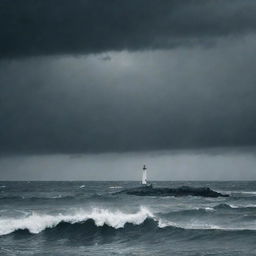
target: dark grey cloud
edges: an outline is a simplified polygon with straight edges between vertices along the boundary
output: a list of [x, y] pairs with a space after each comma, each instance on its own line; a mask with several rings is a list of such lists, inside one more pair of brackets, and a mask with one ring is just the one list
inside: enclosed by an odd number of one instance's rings
[[97, 53], [106, 51], [160, 49], [183, 45], [198, 43], [206, 44], [217, 38], [225, 36], [233, 36], [255, 32], [256, 28], [256, 2], [251, 0], [188, 0], [184, 1], [178, 0], [131, 0], [127, 1], [111, 0], [30, 0], [23, 1], [17, 0], [0, 0], [0, 58], [64, 54], [78, 54]]
[[159, 0], [132, 0], [126, 1], [72, 0], [1, 0], [0, 8], [0, 153], [65, 153], [126, 151], [233, 146], [249, 146], [256, 145], [256, 102], [256, 78], [255, 74], [256, 58], [256, 2], [249, 0]]
[[169, 51], [135, 52], [110, 52], [111, 61], [103, 61], [100, 54], [77, 58], [72, 57], [52, 58], [36, 58], [13, 61], [2, 61], [0, 67], [0, 152], [5, 153], [48, 153], [57, 152], [64, 153], [125, 151], [182, 148], [195, 148], [225, 146], [245, 146], [256, 145], [256, 100], [256, 78], [255, 74], [256, 58], [256, 36], [251, 36], [235, 41], [224, 41], [212, 48], [181, 48]]

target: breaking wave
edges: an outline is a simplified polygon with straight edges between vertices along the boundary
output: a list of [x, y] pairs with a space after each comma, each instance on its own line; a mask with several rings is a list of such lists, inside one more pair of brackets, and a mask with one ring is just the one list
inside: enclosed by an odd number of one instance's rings
[[96, 226], [100, 227], [106, 225], [115, 229], [122, 228], [127, 224], [139, 225], [143, 223], [147, 218], [154, 218], [153, 214], [147, 209], [142, 207], [138, 212], [134, 213], [125, 213], [118, 211], [112, 212], [108, 210], [95, 208], [91, 212], [79, 211], [73, 214], [67, 215], [62, 214], [56, 215], [52, 215], [33, 213], [31, 215], [24, 218], [14, 219], [16, 218], [8, 218], [0, 220], [0, 235], [4, 235], [9, 234], [17, 230], [28, 230], [30, 233], [35, 234], [39, 233], [48, 228], [52, 228], [56, 227], [59, 223], [68, 223], [72, 224], [79, 223], [83, 223], [89, 220], [93, 220]]
[[68, 229], [68, 231], [76, 232], [87, 232], [100, 229], [123, 230], [124, 232], [132, 228], [138, 227], [136, 231], [141, 232], [143, 228], [148, 228], [152, 231], [153, 229], [162, 230], [211, 230], [234, 231], [248, 231], [255, 232], [256, 227], [250, 225], [250, 228], [221, 226], [205, 223], [175, 223], [164, 218], [160, 218], [154, 215], [151, 211], [144, 207], [141, 207], [140, 210], [135, 213], [126, 213], [119, 211], [112, 211], [105, 209], [94, 208], [90, 212], [81, 210], [68, 214], [62, 214], [54, 215], [34, 213], [21, 218], [4, 218], [0, 219], [0, 236], [10, 234], [16, 232], [26, 231], [32, 234], [37, 234], [44, 231], [55, 230], [62, 231]]

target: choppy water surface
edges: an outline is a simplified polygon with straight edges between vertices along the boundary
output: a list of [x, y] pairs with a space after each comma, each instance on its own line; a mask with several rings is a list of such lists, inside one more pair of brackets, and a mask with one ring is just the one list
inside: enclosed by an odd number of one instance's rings
[[1, 181], [0, 186], [0, 255], [139, 255], [227, 255], [256, 255], [256, 182], [154, 182], [154, 186], [172, 186], [176, 187], [181, 185], [198, 186], [207, 186], [220, 192], [229, 194], [230, 198], [175, 197], [140, 197], [113, 193], [124, 188], [139, 186], [137, 182], [8, 182]]

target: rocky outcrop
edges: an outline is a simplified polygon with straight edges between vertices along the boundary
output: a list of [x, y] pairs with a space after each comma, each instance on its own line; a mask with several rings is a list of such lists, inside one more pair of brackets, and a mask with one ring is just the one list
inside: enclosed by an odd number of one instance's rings
[[142, 196], [174, 196], [178, 197], [183, 196], [192, 196], [211, 197], [215, 197], [213, 198], [220, 197], [227, 197], [230, 195], [223, 194], [210, 189], [211, 188], [205, 187], [195, 187], [183, 186], [175, 188], [160, 187], [156, 187], [156, 188], [151, 185], [149, 186], [143, 186], [135, 188], [126, 189], [119, 192], [116, 193], [118, 193], [131, 195]]

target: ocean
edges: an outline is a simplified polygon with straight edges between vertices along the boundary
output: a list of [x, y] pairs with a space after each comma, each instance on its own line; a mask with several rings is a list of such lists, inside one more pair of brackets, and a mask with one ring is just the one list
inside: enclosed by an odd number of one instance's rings
[[195, 197], [142, 197], [114, 193], [122, 189], [139, 186], [139, 182], [131, 181], [110, 181], [106, 182], [86, 181], [57, 181], [47, 182], [31, 181], [24, 182], [0, 181], [0, 256], [15, 255], [59, 256], [72, 255], [76, 256], [89, 255], [170, 255], [187, 256], [220, 255], [224, 256], [251, 255], [256, 255], [256, 181], [228, 181], [222, 182], [198, 181], [153, 182], [154, 186], [175, 187], [183, 185], [194, 186], [206, 186], [219, 192], [229, 194], [230, 197], [211, 198]]

